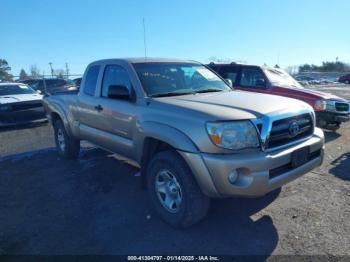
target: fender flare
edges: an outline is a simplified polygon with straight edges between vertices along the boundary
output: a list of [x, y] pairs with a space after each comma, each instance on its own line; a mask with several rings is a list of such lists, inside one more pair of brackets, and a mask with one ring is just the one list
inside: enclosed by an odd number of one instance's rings
[[175, 128], [168, 125], [157, 122], [151, 121], [146, 121], [141, 123], [138, 127], [139, 134], [139, 138], [137, 142], [138, 146], [137, 159], [141, 162], [142, 157], [144, 150], [145, 143], [145, 139], [149, 137], [155, 139], [162, 141], [168, 144], [177, 150], [182, 151], [194, 153], [198, 153], [199, 151], [197, 147], [194, 143], [186, 134], [179, 130]]
[[62, 106], [57, 103], [51, 103], [50, 106], [50, 119], [52, 122], [52, 117], [51, 117], [53, 113], [58, 114], [61, 120], [62, 120], [68, 134], [71, 135], [72, 135], [67, 114], [63, 108]]

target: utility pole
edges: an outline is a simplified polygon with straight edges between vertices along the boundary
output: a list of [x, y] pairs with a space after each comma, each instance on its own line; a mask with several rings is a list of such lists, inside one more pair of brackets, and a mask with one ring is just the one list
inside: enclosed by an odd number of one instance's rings
[[144, 54], [146, 60], [147, 57], [147, 52], [146, 37], [146, 31], [145, 22], [145, 18], [143, 18], [143, 26], [144, 40]]
[[49, 61], [49, 65], [51, 70], [51, 75], [53, 79], [54, 71], [52, 65], [54, 63], [50, 62]]
[[67, 61], [65, 64], [66, 72], [66, 77], [68, 81], [69, 75], [69, 69]]

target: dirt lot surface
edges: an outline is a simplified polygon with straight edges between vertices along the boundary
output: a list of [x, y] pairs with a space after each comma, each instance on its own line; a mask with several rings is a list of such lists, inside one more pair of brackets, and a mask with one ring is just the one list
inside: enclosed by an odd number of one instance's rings
[[[186, 230], [176, 230], [161, 221], [153, 211], [144, 191], [140, 189], [140, 178], [137, 174], [138, 170], [123, 161], [116, 160], [114, 156], [101, 150], [92, 148], [84, 149], [78, 160], [63, 160], [58, 157], [53, 146], [52, 129], [48, 125], [12, 130], [4, 130], [0, 132], [0, 254], [191, 254], [215, 254], [219, 255], [244, 254], [258, 254], [268, 257], [272, 254], [303, 254], [350, 255], [350, 124], [346, 124], [337, 132], [326, 132], [326, 152], [324, 164], [319, 168], [282, 188], [281, 192], [274, 192], [260, 199], [235, 199], [213, 200], [208, 217], [202, 222]], [[334, 90], [327, 89], [350, 100], [350, 89]]]

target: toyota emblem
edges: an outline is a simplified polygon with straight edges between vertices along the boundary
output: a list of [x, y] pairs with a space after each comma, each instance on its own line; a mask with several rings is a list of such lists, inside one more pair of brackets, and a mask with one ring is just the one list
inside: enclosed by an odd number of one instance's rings
[[298, 135], [300, 130], [299, 125], [297, 121], [292, 121], [291, 123], [290, 121], [289, 128], [289, 134], [293, 137], [294, 137]]

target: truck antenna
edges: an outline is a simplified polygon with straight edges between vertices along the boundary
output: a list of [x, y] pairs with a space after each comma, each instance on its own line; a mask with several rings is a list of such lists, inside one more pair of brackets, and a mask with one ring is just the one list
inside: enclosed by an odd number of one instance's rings
[[143, 18], [143, 26], [144, 42], [144, 54], [146, 60], [147, 58], [147, 52], [146, 37], [146, 29], [145, 22], [145, 18]]

